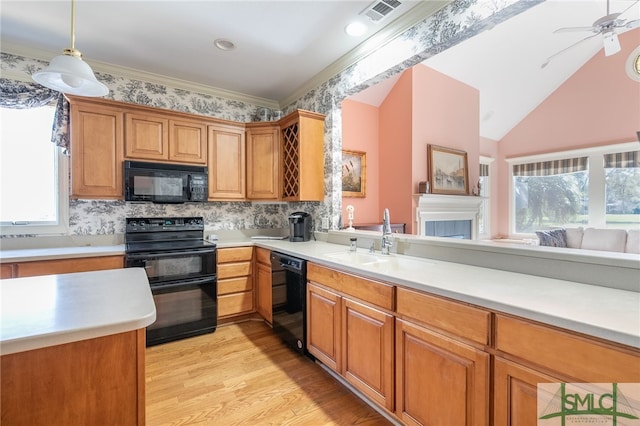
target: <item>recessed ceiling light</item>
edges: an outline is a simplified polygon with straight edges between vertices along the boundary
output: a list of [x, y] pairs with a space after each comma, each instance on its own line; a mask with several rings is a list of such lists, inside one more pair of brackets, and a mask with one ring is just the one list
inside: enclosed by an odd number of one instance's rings
[[367, 29], [366, 25], [359, 21], [354, 21], [346, 26], [345, 28], [345, 32], [349, 35], [355, 37], [357, 37], [363, 35], [367, 30]]
[[232, 41], [225, 39], [215, 39], [214, 44], [218, 49], [222, 50], [227, 51], [235, 49], [235, 45]]

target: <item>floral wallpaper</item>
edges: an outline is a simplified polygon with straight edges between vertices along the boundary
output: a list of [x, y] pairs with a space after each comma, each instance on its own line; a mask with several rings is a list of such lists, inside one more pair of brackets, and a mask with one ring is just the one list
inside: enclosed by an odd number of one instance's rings
[[[448, 48], [534, 6], [544, 0], [456, 0], [442, 9], [308, 93], [281, 111], [277, 111], [244, 102], [104, 73], [97, 73], [97, 77], [110, 88], [108, 97], [115, 100], [242, 122], [276, 119], [298, 107], [325, 114], [325, 202], [289, 203], [213, 202], [201, 204], [163, 205], [100, 200], [70, 200], [70, 233], [77, 235], [99, 235], [123, 233], [125, 217], [192, 216], [204, 216], [208, 230], [234, 230], [288, 227], [287, 215], [295, 211], [308, 211], [314, 218], [314, 229], [320, 229], [321, 217], [330, 216], [333, 230], [338, 226], [342, 206], [341, 193], [341, 101], [347, 97], [403, 71]], [[26, 81], [31, 74], [47, 65], [42, 61], [0, 52], [0, 71], [23, 75]]]

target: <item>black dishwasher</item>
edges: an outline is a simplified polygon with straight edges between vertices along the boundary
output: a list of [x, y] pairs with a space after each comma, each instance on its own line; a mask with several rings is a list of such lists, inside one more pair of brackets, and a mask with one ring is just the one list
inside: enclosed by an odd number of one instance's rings
[[309, 355], [306, 349], [306, 261], [301, 259], [277, 252], [271, 252], [272, 279], [272, 322], [274, 332], [283, 339], [286, 344], [302, 354]]

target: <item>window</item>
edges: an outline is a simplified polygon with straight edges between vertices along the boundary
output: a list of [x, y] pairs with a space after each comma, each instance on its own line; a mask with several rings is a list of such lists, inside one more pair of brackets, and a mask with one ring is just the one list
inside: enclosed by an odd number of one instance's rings
[[0, 108], [2, 127], [2, 143], [0, 151], [0, 222], [3, 234], [34, 234], [63, 233], [67, 230], [68, 204], [68, 162], [61, 149], [51, 142], [52, 123], [55, 111], [54, 105], [36, 108], [22, 109]]
[[511, 164], [511, 228], [513, 234], [531, 234], [537, 230], [564, 227], [588, 226], [601, 228], [610, 227], [629, 229], [640, 229], [640, 167], [638, 151], [622, 151], [631, 147], [638, 148], [636, 144], [589, 149], [556, 154], [508, 160]]
[[480, 191], [478, 195], [484, 198], [481, 203], [479, 216], [478, 227], [479, 238], [491, 238], [491, 213], [490, 209], [491, 171], [490, 165], [493, 161], [493, 158], [480, 157], [479, 166], [479, 179]]

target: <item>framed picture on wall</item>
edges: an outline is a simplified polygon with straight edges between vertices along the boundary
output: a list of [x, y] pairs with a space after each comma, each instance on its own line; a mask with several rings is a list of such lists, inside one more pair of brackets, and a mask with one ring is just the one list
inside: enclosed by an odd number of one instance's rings
[[427, 149], [428, 153], [427, 158], [428, 170], [431, 192], [437, 194], [445, 194], [468, 195], [468, 169], [467, 152], [434, 145], [428, 145]]
[[342, 150], [342, 193], [343, 197], [366, 197], [366, 153], [359, 151]]

